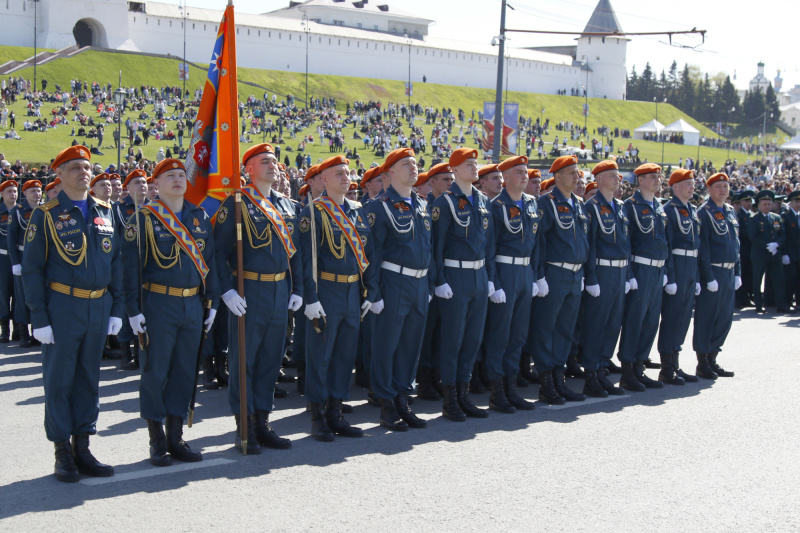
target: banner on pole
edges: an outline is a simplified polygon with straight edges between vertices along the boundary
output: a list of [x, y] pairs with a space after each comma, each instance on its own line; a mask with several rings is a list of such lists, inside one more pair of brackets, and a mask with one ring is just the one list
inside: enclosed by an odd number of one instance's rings
[[[518, 136], [519, 103], [504, 103], [503, 122], [501, 136], [501, 155], [516, 155]], [[482, 147], [485, 153], [493, 150], [494, 138], [494, 124], [496, 105], [494, 102], [484, 102]]]

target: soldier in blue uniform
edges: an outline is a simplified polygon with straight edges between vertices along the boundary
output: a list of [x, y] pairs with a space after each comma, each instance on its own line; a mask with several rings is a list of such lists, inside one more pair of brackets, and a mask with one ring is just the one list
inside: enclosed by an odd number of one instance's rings
[[778, 312], [789, 312], [785, 291], [785, 283], [780, 251], [785, 246], [786, 234], [781, 216], [771, 212], [772, 205], [775, 197], [773, 190], [764, 189], [755, 196], [759, 211], [749, 219], [747, 229], [751, 244], [751, 257], [753, 272], [753, 289], [756, 308], [757, 313], [764, 313], [764, 298], [761, 289], [762, 280], [767, 273], [767, 281], [772, 283], [773, 290]]
[[12, 220], [8, 228], [8, 253], [14, 277], [14, 291], [15, 295], [14, 320], [20, 331], [20, 347], [24, 348], [39, 345], [38, 341], [31, 337], [28, 328], [30, 321], [30, 313], [25, 303], [24, 288], [21, 276], [22, 272], [22, 260], [26, 230], [33, 211], [40, 203], [42, 195], [42, 183], [38, 180], [27, 180], [22, 188], [23, 198], [18, 206], [12, 209], [10, 216]]
[[534, 301], [530, 324], [529, 341], [533, 342], [530, 348], [540, 380], [539, 399], [550, 404], [562, 404], [566, 401], [584, 401], [585, 396], [568, 388], [565, 378], [565, 366], [573, 341], [573, 334], [578, 316], [583, 285], [584, 265], [588, 257], [588, 218], [583, 204], [573, 191], [580, 177], [576, 156], [563, 156], [556, 159], [551, 166], [555, 186], [552, 191], [541, 196], [538, 202], [540, 223], [538, 235], [538, 299]]
[[426, 202], [411, 190], [418, 178], [414, 151], [410, 148], [401, 148], [389, 154], [380, 170], [391, 182], [384, 192], [366, 206], [367, 216], [373, 241], [372, 268], [376, 268], [382, 299], [369, 308], [375, 315], [374, 322], [370, 384], [381, 405], [380, 425], [394, 431], [406, 431], [408, 427], [423, 428], [427, 424], [410, 410], [408, 394], [412, 392], [417, 363], [425, 327], [428, 305], [433, 292], [433, 275], [431, 222]]
[[632, 268], [630, 280], [631, 290], [626, 297], [619, 351], [619, 357], [622, 364], [622, 377], [619, 385], [628, 390], [641, 392], [648, 388], [662, 388], [663, 384], [644, 375], [644, 368], [658, 331], [663, 289], [667, 283], [666, 264], [669, 254], [666, 232], [667, 218], [655, 194], [661, 190], [662, 168], [654, 163], [646, 163], [635, 169], [639, 189], [625, 203], [625, 214], [630, 221], [632, 260]]
[[467, 416], [482, 418], [488, 417], [488, 411], [476, 407], [469, 398], [469, 384], [474, 363], [483, 336], [489, 295], [495, 291], [488, 277], [485, 265], [486, 251], [491, 248], [491, 214], [488, 198], [472, 185], [478, 180], [477, 149], [459, 148], [454, 151], [448, 162], [456, 180], [448, 191], [435, 200], [432, 209], [434, 257], [436, 271], [435, 290], [441, 317], [441, 343], [440, 362], [443, 393], [443, 415], [452, 421], [465, 421]]
[[690, 201], [694, 192], [695, 185], [693, 172], [688, 169], [676, 169], [670, 177], [669, 184], [672, 188], [673, 196], [663, 208], [667, 218], [666, 236], [670, 253], [666, 263], [667, 281], [662, 298], [661, 319], [657, 344], [661, 362], [658, 381], [674, 385], [684, 385], [686, 381], [695, 382], [699, 379], [680, 370], [679, 355], [691, 321], [695, 298], [700, 292], [701, 287], [698, 273], [697, 260], [700, 241], [700, 222], [695, 208]]
[[[306, 302], [305, 315], [312, 324], [306, 324], [306, 379], [305, 392], [312, 418], [312, 437], [321, 441], [332, 441], [335, 434], [348, 437], [360, 437], [364, 434], [360, 428], [351, 426], [342, 415], [342, 402], [349, 397], [349, 386], [356, 353], [360, 320], [380, 298], [375, 278], [375, 266], [370, 264], [373, 245], [365, 213], [360, 203], [347, 200], [345, 196], [350, 184], [347, 159], [342, 156], [334, 156], [319, 164], [320, 177], [325, 185], [325, 193], [303, 209], [295, 234], [299, 232], [303, 263], [304, 294]], [[362, 287], [366, 295], [361, 303]]]
[[0, 194], [2, 198], [0, 205], [0, 326], [2, 330], [0, 334], [0, 342], [6, 343], [10, 341], [11, 333], [10, 321], [12, 313], [11, 301], [14, 291], [14, 283], [11, 263], [8, 252], [8, 231], [12, 222], [11, 211], [17, 206], [18, 192], [18, 183], [14, 180], [6, 180], [0, 184]]
[[[230, 376], [239, 376], [239, 317], [244, 315], [248, 416], [247, 454], [260, 454], [260, 446], [281, 449], [291, 448], [291, 441], [277, 436], [269, 424], [269, 413], [273, 410], [274, 388], [279, 375], [284, 351], [288, 316], [287, 309], [297, 311], [303, 303], [302, 268], [292, 238], [297, 210], [295, 202], [272, 189], [279, 176], [278, 161], [270, 144], [259, 144], [249, 149], [243, 156], [243, 164], [252, 183], [242, 187], [242, 211], [244, 298], [235, 289], [237, 270], [235, 214], [236, 203], [233, 195], [226, 198], [217, 211], [214, 232], [222, 298], [230, 312], [229, 328]], [[229, 385], [229, 404], [237, 425], [235, 445], [241, 451], [239, 385]]]
[[491, 201], [494, 233], [494, 249], [488, 258], [487, 266], [489, 278], [493, 281], [495, 291], [490, 297], [487, 316], [485, 336], [485, 364], [490, 384], [490, 408], [500, 412], [513, 413], [516, 409], [531, 410], [535, 407], [517, 393], [517, 376], [519, 369], [521, 352], [526, 340], [531, 307], [531, 299], [538, 288], [535, 283], [538, 277], [533, 269], [537, 264], [536, 245], [539, 218], [536, 200], [523, 192], [528, 185], [527, 156], [515, 156], [507, 159], [498, 165], [506, 187]]
[[624, 213], [624, 204], [613, 196], [620, 184], [621, 177], [616, 163], [612, 161], [602, 161], [593, 168], [597, 192], [585, 205], [589, 223], [588, 242], [589, 246], [588, 257], [585, 267], [585, 289], [588, 296], [584, 298], [581, 313], [581, 344], [583, 348], [582, 359], [584, 367], [584, 394], [593, 397], [606, 397], [610, 395], [623, 395], [623, 391], [608, 380], [604, 371], [609, 365], [621, 330], [625, 297], [630, 288], [627, 280], [630, 270], [630, 221]]
[[742, 285], [739, 255], [738, 221], [733, 208], [725, 203], [729, 193], [729, 177], [723, 173], [716, 173], [708, 178], [706, 185], [709, 192], [709, 199], [699, 210], [700, 225], [699, 268], [701, 291], [696, 300], [694, 324], [693, 345], [698, 361], [696, 376], [713, 380], [719, 377], [733, 377], [734, 373], [723, 369], [717, 362], [717, 357], [731, 328], [733, 318], [735, 291]]
[[[214, 262], [214, 242], [211, 222], [204, 210], [184, 200], [187, 184], [185, 168], [179, 160], [168, 158], [161, 161], [153, 171], [153, 179], [160, 189], [159, 198], [143, 206], [125, 226], [123, 258], [126, 273], [124, 280], [127, 313], [133, 334], [147, 333], [150, 341], [145, 351], [140, 384], [140, 415], [147, 423], [150, 441], [150, 462], [156, 466], [169, 466], [173, 459], [195, 463], [203, 458], [200, 452], [192, 450], [182, 438], [183, 418], [187, 416], [194, 385], [199, 346], [203, 330], [210, 327], [215, 318], [219, 295], [219, 290]], [[204, 298], [211, 304], [207, 319], [203, 321]], [[140, 301], [138, 269], [142, 272], [142, 301]], [[166, 436], [162, 423], [166, 420]]]
[[787, 197], [790, 205], [782, 212], [783, 223], [786, 233], [786, 243], [784, 247], [782, 260], [785, 272], [788, 300], [788, 305], [791, 306], [793, 302], [800, 307], [800, 190], [794, 190]]
[[114, 472], [111, 466], [99, 463], [89, 451], [89, 436], [95, 434], [99, 408], [99, 368], [107, 335], [119, 333], [124, 309], [120, 244], [112, 222], [111, 205], [88, 196], [91, 173], [90, 152], [84, 146], [78, 145], [61, 151], [50, 165], [62, 181], [63, 189], [56, 197], [34, 210], [27, 227], [25, 249], [22, 261], [22, 275], [27, 304], [30, 309], [34, 337], [42, 343], [46, 436], [55, 446], [55, 474], [58, 481], [78, 482], [79, 472], [92, 476], [111, 476]]
[[736, 308], [742, 308], [753, 305], [753, 280], [751, 254], [751, 247], [748, 230], [748, 223], [751, 217], [752, 203], [755, 196], [755, 191], [745, 190], [737, 194], [740, 205], [740, 207], [736, 212], [737, 220], [739, 224], [740, 254], [740, 262], [743, 282], [742, 287], [736, 291]]

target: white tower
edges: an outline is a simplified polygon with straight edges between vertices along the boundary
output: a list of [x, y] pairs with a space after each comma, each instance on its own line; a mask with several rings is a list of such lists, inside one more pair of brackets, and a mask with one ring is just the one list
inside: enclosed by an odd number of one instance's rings
[[617, 32], [621, 34], [622, 30], [609, 0], [600, 0], [595, 9], [584, 30], [584, 34], [578, 40], [576, 55], [576, 61], [582, 64], [584, 70], [581, 75], [581, 85], [587, 85], [588, 97], [615, 99], [624, 99], [626, 92], [627, 69], [626, 64], [626, 50], [628, 39], [624, 37], [610, 36], [594, 36], [585, 34], [596, 32], [610, 33]]

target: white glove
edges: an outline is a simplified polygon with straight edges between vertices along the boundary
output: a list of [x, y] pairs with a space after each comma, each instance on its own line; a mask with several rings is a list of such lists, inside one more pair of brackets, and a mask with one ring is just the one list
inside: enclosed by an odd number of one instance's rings
[[137, 335], [145, 332], [146, 328], [145, 327], [145, 319], [144, 315], [140, 313], [140, 314], [129, 318], [129, 322], [133, 333]]
[[33, 337], [43, 344], [54, 344], [54, 340], [52, 327], [48, 325], [42, 328], [37, 328], [33, 329]]
[[667, 295], [675, 295], [677, 291], [677, 284], [673, 283], [672, 283], [665, 285], [664, 289]]
[[506, 303], [506, 297], [505, 293], [503, 289], [500, 289], [493, 292], [490, 296], [490, 301], [497, 304]]
[[717, 292], [719, 287], [718, 282], [715, 280], [712, 281], [707, 283], [707, 290], [711, 292]]
[[539, 287], [537, 283], [538, 282], [533, 282], [532, 287], [532, 297], [536, 297], [539, 293]]
[[536, 283], [539, 289], [538, 294], [539, 297], [546, 297], [549, 292], [549, 287], [546, 278], [542, 278], [536, 281]]
[[742, 280], [741, 276], [735, 276], [735, 280], [734, 285], [735, 290], [738, 290], [742, 285]]
[[593, 297], [599, 297], [601, 292], [601, 290], [599, 284], [594, 284], [596, 285], [590, 285], [585, 287], [586, 292], [589, 294]]
[[442, 285], [435, 288], [435, 295], [440, 298], [447, 299], [452, 298], [453, 294], [452, 290], [447, 282]]
[[768, 250], [772, 255], [776, 255], [778, 250], [778, 243], [774, 242], [772, 242], [765, 245]]
[[495, 291], [495, 289], [494, 285], [492, 281], [489, 281], [488, 284], [488, 297], [491, 298], [491, 297]]
[[292, 294], [288, 302], [288, 310], [295, 312], [302, 306], [303, 301], [302, 297], [298, 296], [299, 295]]
[[582, 293], [585, 289], [585, 278], [582, 277], [581, 284], [581, 291]]
[[626, 281], [625, 284], [625, 294], [626, 294], [631, 290], [631, 286], [630, 282]]
[[[782, 258], [782, 264], [785, 265], [789, 265], [790, 263], [790, 259], [788, 255], [783, 255]], [[14, 268], [13, 266], [12, 269]]]
[[209, 309], [208, 317], [207, 318], [203, 323], [207, 332], [212, 326], [216, 316], [217, 312], [217, 310], [212, 308], [213, 309]]
[[662, 286], [666, 286], [668, 282], [668, 278], [667, 275], [664, 275], [663, 278], [663, 282]]
[[696, 283], [695, 292], [695, 296], [698, 296], [701, 292], [702, 288], [700, 283]]
[[431, 303], [433, 296], [431, 295], [429, 295], [429, 303]]
[[321, 318], [326, 316], [320, 302], [316, 302], [314, 303], [306, 305], [304, 313], [306, 317], [310, 320]]
[[108, 330], [107, 335], [117, 335], [121, 329], [123, 324], [122, 319], [117, 317], [111, 316], [108, 323]]
[[[21, 265], [17, 264], [16, 265], [12, 265], [12, 274], [15, 276], [21, 276], [22, 271], [21, 270]], [[787, 264], [789, 263], [784, 263]]]
[[382, 299], [378, 301], [374, 303], [373, 303], [369, 309], [371, 312], [377, 315], [381, 313], [385, 306], [384, 300]]
[[371, 301], [365, 300], [362, 305], [361, 308], [361, 318], [363, 319], [369, 311], [372, 305], [373, 305]]
[[231, 312], [236, 316], [242, 316], [245, 314], [247, 305], [245, 299], [239, 296], [238, 292], [234, 289], [231, 289], [222, 295], [222, 299]]
[[638, 290], [638, 283], [636, 279], [637, 278], [632, 278], [629, 280], [630, 290]]

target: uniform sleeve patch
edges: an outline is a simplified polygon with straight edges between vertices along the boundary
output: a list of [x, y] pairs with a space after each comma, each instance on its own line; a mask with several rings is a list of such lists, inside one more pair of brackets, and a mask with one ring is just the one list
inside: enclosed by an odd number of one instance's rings
[[221, 207], [218, 212], [217, 215], [217, 221], [221, 223], [224, 223], [227, 218], [228, 214], [228, 208], [226, 207]]
[[310, 221], [309, 217], [302, 217], [299, 224], [299, 228], [301, 232], [305, 233], [309, 231], [310, 227]]
[[35, 224], [29, 224], [27, 231], [27, 237], [26, 235], [27, 242], [32, 242], [36, 236], [37, 228]]
[[133, 225], [130, 225], [126, 226], [124, 234], [126, 241], [131, 242], [135, 240], [137, 235], [136, 231], [136, 227]]
[[433, 221], [438, 221], [440, 216], [440, 208], [435, 206], [432, 210], [431, 217]]
[[368, 222], [370, 226], [374, 226], [376, 219], [376, 215], [373, 213], [369, 213], [367, 216]]

